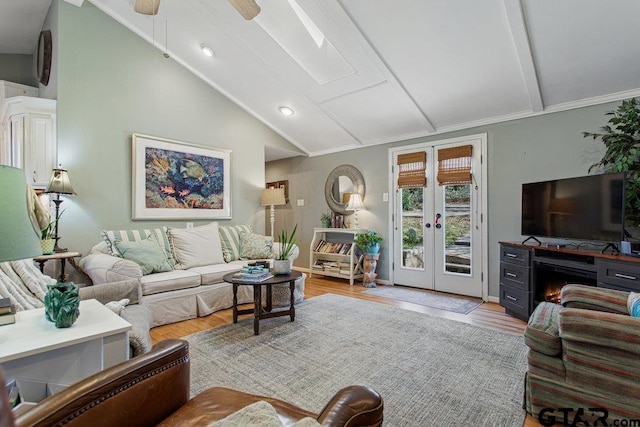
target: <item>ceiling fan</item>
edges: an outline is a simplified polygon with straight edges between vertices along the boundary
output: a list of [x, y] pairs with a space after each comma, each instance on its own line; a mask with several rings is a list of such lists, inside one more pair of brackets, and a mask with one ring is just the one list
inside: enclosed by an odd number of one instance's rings
[[[236, 9], [245, 20], [251, 20], [259, 14], [261, 10], [260, 6], [256, 2], [256, 0], [228, 0], [231, 5]], [[156, 15], [158, 11], [160, 0], [135, 0], [134, 5], [134, 10], [139, 13], [147, 15]]]

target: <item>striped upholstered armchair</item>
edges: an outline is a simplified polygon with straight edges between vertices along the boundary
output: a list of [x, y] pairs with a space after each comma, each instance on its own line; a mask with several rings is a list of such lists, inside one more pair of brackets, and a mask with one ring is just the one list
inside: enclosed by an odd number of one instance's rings
[[630, 317], [627, 307], [628, 292], [580, 285], [565, 285], [561, 292], [561, 305], [545, 302], [538, 305], [529, 320], [525, 335], [525, 342], [529, 346], [525, 396], [525, 410], [536, 418], [540, 416], [547, 420], [554, 416], [559, 423], [565, 419], [571, 424], [574, 418], [595, 419], [606, 415], [610, 426], [613, 419], [640, 419], [640, 318]]

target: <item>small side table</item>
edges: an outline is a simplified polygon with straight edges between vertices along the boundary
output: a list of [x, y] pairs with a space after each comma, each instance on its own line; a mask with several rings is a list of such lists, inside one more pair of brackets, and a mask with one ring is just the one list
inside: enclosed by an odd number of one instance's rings
[[[238, 315], [247, 314], [254, 314], [254, 335], [259, 335], [259, 321], [263, 319], [290, 315], [290, 321], [293, 322], [295, 318], [294, 296], [295, 282], [302, 274], [297, 271], [293, 271], [289, 274], [285, 275], [276, 275], [261, 282], [250, 282], [234, 279], [235, 272], [226, 274], [223, 278], [224, 282], [232, 283], [233, 287], [233, 323], [238, 323]], [[289, 282], [290, 292], [290, 305], [288, 309], [272, 312], [272, 285], [277, 284]], [[253, 286], [254, 296], [254, 307], [250, 309], [238, 309], [238, 303], [237, 296], [238, 286]], [[262, 287], [266, 286], [266, 307], [262, 307]]]
[[82, 257], [82, 254], [78, 252], [65, 251], [67, 252], [61, 252], [45, 255], [43, 255], [33, 258], [39, 265], [40, 271], [43, 272], [45, 263], [50, 260], [60, 260], [61, 269], [60, 271], [60, 275], [58, 280], [62, 282], [66, 281], [66, 277], [65, 272], [66, 261], [69, 260], [72, 265], [75, 266], [75, 262], [74, 258]]

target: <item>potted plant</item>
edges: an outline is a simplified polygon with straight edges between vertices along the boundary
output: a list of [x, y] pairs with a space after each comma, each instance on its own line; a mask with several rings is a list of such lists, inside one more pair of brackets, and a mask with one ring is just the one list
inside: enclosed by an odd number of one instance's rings
[[55, 241], [55, 221], [51, 221], [41, 232], [41, 246], [42, 254], [46, 255], [54, 253]]
[[329, 212], [324, 212], [326, 213], [322, 213], [320, 219], [321, 219], [321, 223], [323, 228], [329, 228], [331, 224], [331, 213]]
[[605, 172], [626, 172], [626, 190], [625, 217], [631, 227], [638, 227], [640, 223], [640, 101], [633, 98], [621, 102], [617, 109], [606, 113], [610, 118], [607, 125], [600, 127], [600, 133], [583, 132], [584, 138], [600, 139], [604, 143], [606, 150], [601, 160], [589, 168], [589, 172], [596, 167], [602, 167]]
[[374, 231], [370, 231], [366, 233], [359, 233], [355, 235], [354, 241], [357, 247], [358, 247], [366, 254], [377, 254], [380, 249], [380, 243], [384, 239]]
[[291, 270], [291, 262], [290, 258], [296, 245], [295, 240], [295, 236], [297, 229], [297, 224], [289, 235], [285, 227], [278, 235], [280, 244], [277, 258], [273, 262], [272, 272], [275, 274], [290, 274]]

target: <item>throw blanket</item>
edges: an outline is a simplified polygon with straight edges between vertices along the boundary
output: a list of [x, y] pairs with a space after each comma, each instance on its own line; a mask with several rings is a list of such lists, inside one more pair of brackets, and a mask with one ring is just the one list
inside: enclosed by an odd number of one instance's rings
[[31, 259], [5, 262], [0, 263], [0, 297], [4, 298], [9, 297], [11, 301], [15, 306], [17, 311], [42, 307], [47, 290], [47, 285], [55, 284], [56, 280], [49, 277], [41, 273]]

